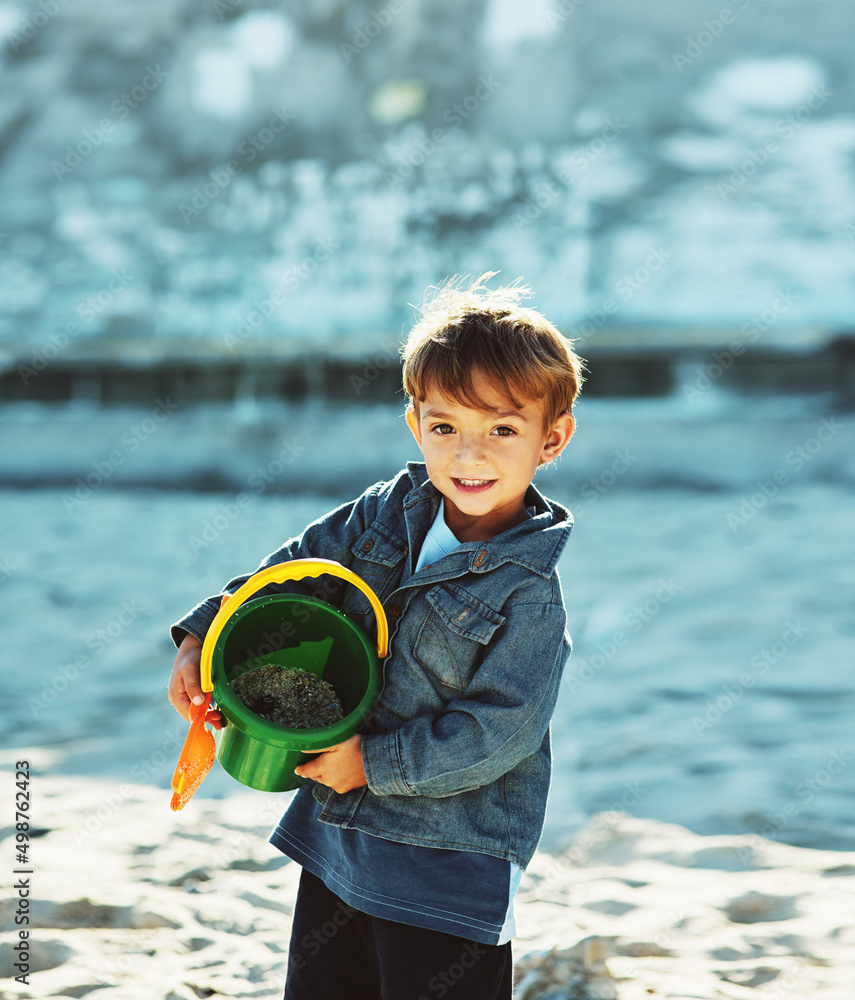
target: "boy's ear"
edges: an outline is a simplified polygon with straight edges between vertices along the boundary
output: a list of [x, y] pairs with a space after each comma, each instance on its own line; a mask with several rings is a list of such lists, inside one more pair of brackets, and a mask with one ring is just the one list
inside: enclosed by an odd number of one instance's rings
[[407, 423], [420, 449], [422, 448], [422, 437], [420, 423], [414, 409], [413, 404], [408, 404], [405, 414]]
[[571, 413], [563, 413], [557, 419], [550, 430], [543, 447], [540, 458], [540, 464], [549, 463], [557, 459], [569, 442], [575, 430], [575, 419]]

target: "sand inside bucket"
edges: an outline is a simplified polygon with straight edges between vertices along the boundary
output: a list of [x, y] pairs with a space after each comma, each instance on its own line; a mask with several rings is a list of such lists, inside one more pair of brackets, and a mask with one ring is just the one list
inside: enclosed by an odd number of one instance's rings
[[300, 669], [286, 668], [273, 664], [267, 664], [241, 675], [230, 683], [232, 690], [246, 707], [264, 719], [278, 725], [298, 729], [310, 729], [329, 725], [342, 719], [343, 715], [338, 696], [332, 685], [314, 674]]

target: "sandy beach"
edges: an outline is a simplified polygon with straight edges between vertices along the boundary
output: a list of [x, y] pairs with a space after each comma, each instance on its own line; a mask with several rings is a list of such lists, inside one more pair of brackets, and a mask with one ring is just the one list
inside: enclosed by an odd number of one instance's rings
[[[855, 854], [798, 848], [749, 836], [700, 836], [678, 826], [615, 812], [594, 815], [562, 855], [538, 854], [524, 876], [517, 903], [517, 1000], [635, 1000], [642, 997], [845, 1000], [851, 999], [851, 956], [855, 941]], [[192, 1000], [208, 996], [274, 998], [282, 995], [291, 914], [300, 869], [272, 849], [265, 839], [286, 797], [237, 792], [222, 800], [195, 798], [182, 813], [170, 813], [167, 793], [151, 786], [36, 774], [34, 803], [40, 820], [50, 829], [32, 842], [31, 985], [14, 983], [14, 931], [5, 931], [0, 945], [1, 997], [67, 1000], [92, 994], [102, 1000]], [[455, 996], [453, 966], [433, 988], [426, 984], [425, 997]], [[4, 901], [5, 925], [19, 902]]]
[[[851, 997], [855, 856], [851, 817], [855, 752], [850, 735], [853, 554], [851, 548], [851, 416], [834, 416], [840, 431], [797, 470], [785, 456], [816, 437], [822, 414], [756, 410], [749, 425], [710, 417], [681, 423], [660, 412], [591, 406], [576, 455], [545, 477], [544, 489], [573, 509], [577, 524], [560, 566], [574, 645], [553, 724], [554, 776], [542, 846], [524, 879], [517, 906], [518, 998], [802, 998], [840, 1000]], [[177, 425], [164, 454], [181, 438], [199, 466], [227, 468], [232, 454], [243, 462], [234, 490], [203, 493], [112, 482], [69, 506], [69, 484], [0, 489], [0, 620], [4, 637], [2, 768], [7, 803], [14, 800], [14, 763], [31, 763], [31, 896], [15, 889], [12, 815], [2, 829], [8, 880], [3, 896], [2, 999], [95, 996], [107, 1000], [280, 996], [298, 870], [266, 842], [289, 797], [251, 792], [215, 768], [183, 813], [169, 812], [169, 780], [187, 727], [164, 699], [173, 652], [166, 629], [177, 616], [339, 501], [329, 491], [258, 492], [238, 517], [225, 516], [255, 458], [236, 449], [200, 451], [189, 424]], [[33, 414], [6, 421], [0, 473], [19, 481], [41, 462]], [[77, 476], [109, 449], [117, 427], [79, 420], [75, 434], [65, 425], [67, 461]], [[28, 898], [30, 983], [15, 983], [16, 913]], [[327, 459], [344, 477], [359, 474], [344, 441]], [[307, 483], [322, 459], [308, 451], [291, 472]], [[614, 464], [618, 439], [638, 457], [621, 473]], [[369, 418], [393, 440], [399, 415]], [[156, 437], [144, 455], [153, 468], [161, 460]], [[786, 468], [790, 477], [769, 497], [776, 470]], [[375, 468], [371, 451], [358, 455], [368, 472]], [[44, 452], [59, 447], [41, 428]]]

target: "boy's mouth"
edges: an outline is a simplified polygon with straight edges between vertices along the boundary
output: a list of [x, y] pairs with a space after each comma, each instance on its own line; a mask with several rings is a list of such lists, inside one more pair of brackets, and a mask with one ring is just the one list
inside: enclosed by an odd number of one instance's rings
[[475, 493], [482, 492], [490, 488], [496, 480], [472, 479], [451, 478], [457, 488], [468, 493]]

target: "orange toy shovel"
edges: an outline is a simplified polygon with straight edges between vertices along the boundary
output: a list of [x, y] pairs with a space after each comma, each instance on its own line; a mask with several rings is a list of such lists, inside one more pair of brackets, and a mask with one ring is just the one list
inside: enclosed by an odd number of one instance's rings
[[180, 755], [172, 780], [173, 795], [170, 804], [173, 811], [180, 811], [191, 798], [199, 787], [213, 764], [216, 753], [216, 747], [213, 735], [205, 726], [205, 720], [212, 698], [212, 692], [207, 692], [202, 704], [198, 706], [191, 704], [189, 710], [191, 724]]

